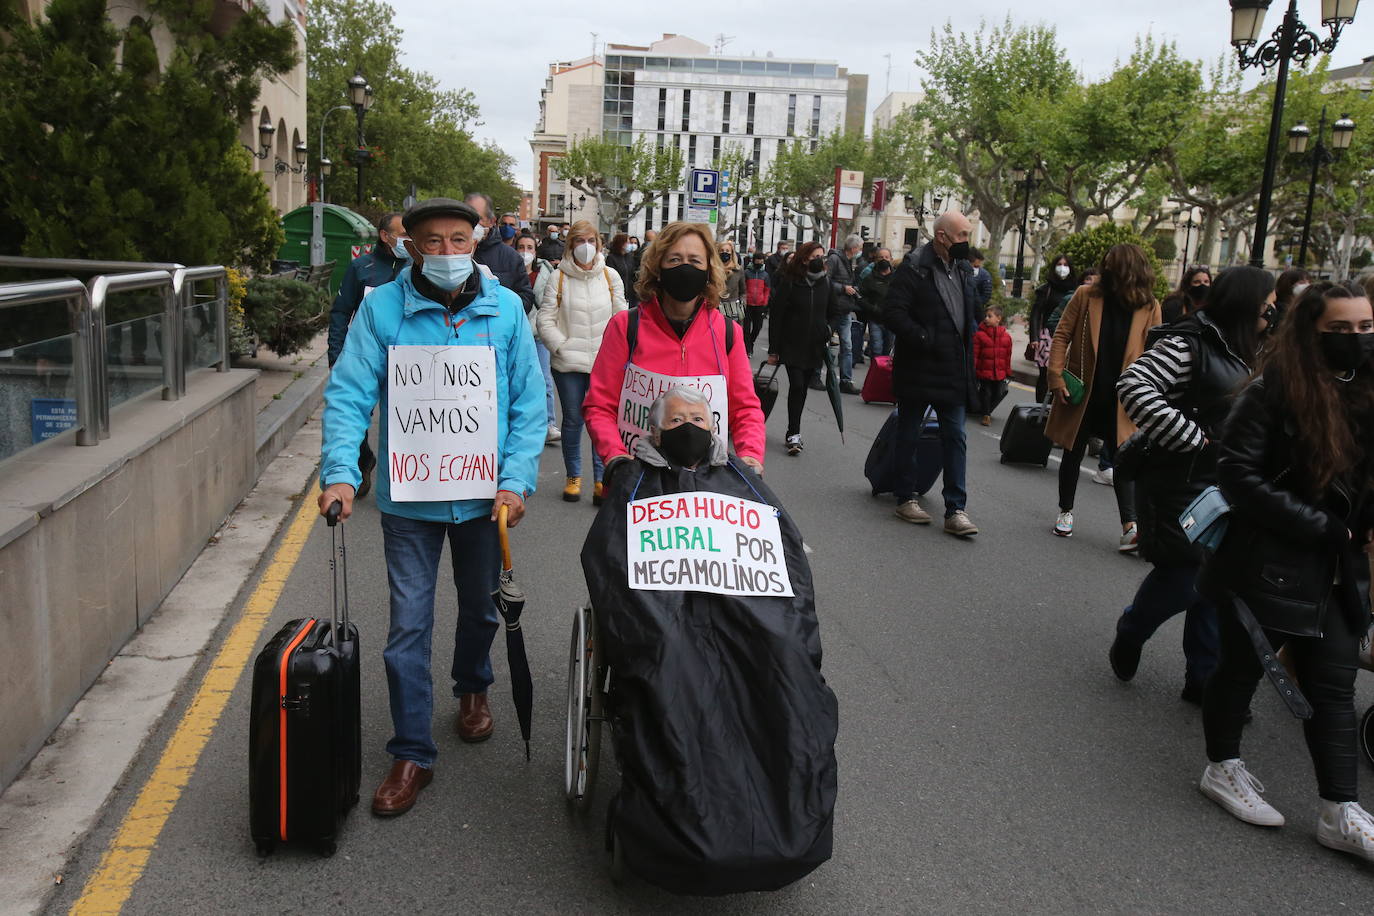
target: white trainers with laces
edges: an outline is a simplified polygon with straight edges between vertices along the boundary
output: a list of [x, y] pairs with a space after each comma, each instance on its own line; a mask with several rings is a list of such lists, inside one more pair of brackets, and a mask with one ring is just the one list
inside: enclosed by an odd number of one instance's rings
[[1056, 535], [1063, 537], [1071, 537], [1073, 533], [1074, 523], [1073, 513], [1070, 511], [1062, 511], [1057, 517], [1053, 530]]
[[1374, 861], [1374, 818], [1356, 802], [1332, 802], [1323, 799], [1320, 803], [1317, 833], [1318, 842], [1327, 847], [1361, 857], [1368, 861]]
[[786, 451], [789, 456], [794, 456], [800, 454], [804, 447], [801, 438], [799, 434], [794, 434], [786, 437], [785, 441]]
[[1118, 548], [1120, 553], [1130, 553], [1135, 552], [1139, 549], [1138, 528], [1137, 523], [1132, 522], [1128, 527], [1121, 535]]
[[1110, 486], [1114, 486], [1114, 470], [1111, 468], [1095, 470], [1091, 476], [1092, 481], [1101, 485]]
[[546, 432], [546, 445], [552, 445], [561, 442], [562, 436], [559, 426], [552, 424], [548, 424]]
[[1284, 816], [1260, 797], [1265, 787], [1247, 770], [1239, 757], [1216, 763], [1210, 763], [1205, 769], [1199, 784], [1200, 791], [1238, 819], [1259, 826], [1278, 827], [1285, 823]]

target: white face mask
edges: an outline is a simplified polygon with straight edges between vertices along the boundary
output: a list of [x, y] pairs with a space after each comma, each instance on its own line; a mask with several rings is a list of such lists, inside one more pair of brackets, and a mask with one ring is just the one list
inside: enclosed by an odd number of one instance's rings
[[1305, 290], [1311, 285], [1307, 283], [1299, 283], [1294, 285], [1292, 291], [1292, 295], [1294, 299], [1302, 295]]
[[487, 231], [485, 226], [479, 224], [473, 228], [472, 238], [473, 244], [481, 242], [485, 238]]
[[554, 239], [559, 239], [559, 230], [550, 230], [548, 234], [549, 238]]
[[633, 243], [627, 243], [626, 248], [627, 252], [633, 253], [638, 250], [639, 246]]
[[1061, 278], [1067, 278], [1070, 273], [1070, 268], [1066, 265], [1057, 265], [1055, 268], [1056, 275]]
[[591, 264], [594, 260], [598, 251], [595, 246], [587, 241], [574, 246], [574, 254], [577, 261], [583, 264]]
[[520, 254], [526, 268], [528, 269], [532, 264], [535, 257], [535, 253], [530, 251], [522, 251]]

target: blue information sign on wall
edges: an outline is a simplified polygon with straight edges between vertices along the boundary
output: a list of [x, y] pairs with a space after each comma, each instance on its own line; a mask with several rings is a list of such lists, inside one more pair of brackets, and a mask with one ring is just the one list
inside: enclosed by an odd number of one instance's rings
[[55, 437], [64, 431], [77, 426], [77, 409], [75, 400], [60, 398], [32, 398], [31, 403], [31, 423], [32, 443], [38, 443]]

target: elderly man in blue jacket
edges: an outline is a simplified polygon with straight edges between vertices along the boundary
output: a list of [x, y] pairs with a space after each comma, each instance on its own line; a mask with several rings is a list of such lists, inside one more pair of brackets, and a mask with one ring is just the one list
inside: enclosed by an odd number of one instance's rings
[[394, 733], [387, 747], [395, 762], [373, 797], [373, 812], [382, 816], [404, 814], [431, 780], [437, 749], [430, 730], [433, 704], [429, 658], [438, 565], [445, 538], [450, 543], [459, 612], [451, 676], [459, 707], [454, 729], [465, 742], [489, 738], [493, 727], [486, 692], [493, 679], [489, 651], [500, 619], [492, 596], [499, 579], [497, 511], [506, 506], [510, 526], [518, 523], [535, 488], [546, 423], [543, 379], [521, 298], [473, 266], [473, 231], [480, 219], [469, 205], [438, 197], [415, 205], [403, 217], [413, 266], [363, 299], [327, 385], [319, 505], [322, 515], [336, 501], [347, 519], [360, 479], [356, 454], [374, 406], [382, 407], [380, 450], [384, 470], [376, 483], [390, 590], [390, 628], [384, 653]]

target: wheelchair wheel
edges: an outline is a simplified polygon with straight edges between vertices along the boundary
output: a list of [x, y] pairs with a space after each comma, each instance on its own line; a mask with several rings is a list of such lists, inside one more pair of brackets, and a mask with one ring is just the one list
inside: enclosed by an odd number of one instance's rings
[[603, 697], [600, 680], [602, 667], [600, 649], [596, 638], [595, 615], [590, 607], [577, 609], [572, 627], [567, 688], [567, 714], [565, 756], [565, 796], [569, 804], [575, 807], [584, 807], [593, 794], [598, 769], [603, 709]]
[[1363, 756], [1368, 763], [1374, 766], [1374, 705], [1371, 705], [1364, 713], [1360, 722], [1358, 736], [1360, 748]]

